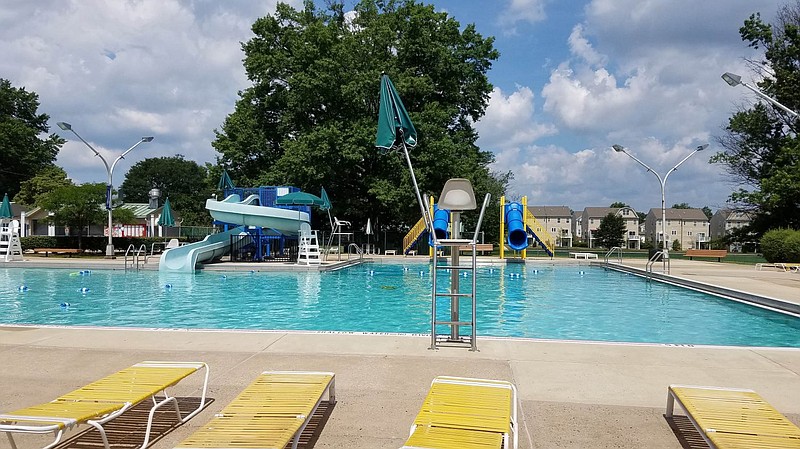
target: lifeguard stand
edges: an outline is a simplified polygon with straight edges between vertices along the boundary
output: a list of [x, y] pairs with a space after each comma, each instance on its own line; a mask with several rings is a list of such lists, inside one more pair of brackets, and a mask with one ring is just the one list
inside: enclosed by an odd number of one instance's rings
[[16, 260], [23, 260], [23, 256], [22, 251], [19, 233], [20, 227], [19, 221], [15, 220], [10, 220], [0, 219], [0, 261], [9, 262]]
[[[477, 265], [476, 238], [479, 234], [485, 210], [490, 199], [490, 194], [486, 194], [472, 240], [460, 238], [461, 212], [478, 209], [474, 192], [469, 180], [461, 178], [454, 178], [447, 181], [439, 198], [438, 208], [451, 210], [451, 237], [439, 239], [435, 233], [431, 232], [434, 247], [446, 247], [450, 249], [450, 264], [439, 265], [439, 250], [433, 250], [431, 332], [431, 350], [441, 345], [454, 346], [468, 346], [473, 351], [477, 350], [476, 331], [476, 271]], [[437, 321], [437, 298], [450, 298], [450, 320]], [[440, 292], [438, 288], [440, 270], [449, 272], [450, 284], [449, 292]], [[471, 315], [468, 321], [462, 320], [459, 313], [461, 299], [471, 300]], [[471, 290], [467, 293], [461, 293], [459, 286], [461, 273], [471, 278]], [[471, 250], [471, 263], [467, 265], [460, 265], [459, 254], [464, 246]], [[449, 334], [437, 334], [437, 326], [449, 326]], [[470, 327], [470, 335], [461, 335], [461, 327]], [[430, 230], [433, 223], [428, 223]]]

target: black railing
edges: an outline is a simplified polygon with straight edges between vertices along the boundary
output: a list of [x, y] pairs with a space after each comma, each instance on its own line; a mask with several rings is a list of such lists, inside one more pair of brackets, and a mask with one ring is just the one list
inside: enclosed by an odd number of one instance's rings
[[289, 262], [297, 260], [298, 252], [298, 242], [296, 238], [290, 238], [264, 235], [260, 236], [247, 235], [242, 237], [238, 236], [232, 236], [230, 246], [231, 262]]

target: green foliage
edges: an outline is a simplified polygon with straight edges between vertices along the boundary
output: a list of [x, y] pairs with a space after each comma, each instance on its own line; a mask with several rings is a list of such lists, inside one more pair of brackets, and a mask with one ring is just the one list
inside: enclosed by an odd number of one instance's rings
[[689, 204], [684, 202], [685, 203], [675, 204], [671, 207], [674, 209], [690, 209], [692, 208]]
[[38, 95], [23, 88], [14, 88], [8, 80], [0, 78], [0, 150], [0, 192], [9, 194], [12, 200], [20, 189], [20, 184], [29, 179], [41, 170], [52, 165], [64, 140], [53, 133], [43, 139], [39, 136], [46, 133], [50, 130], [47, 122], [50, 116], [36, 112], [39, 106]]
[[706, 216], [709, 221], [713, 216], [713, 213], [710, 207], [706, 206], [705, 206], [702, 208], [701, 209]]
[[148, 193], [153, 187], [161, 190], [161, 204], [169, 197], [171, 209], [183, 220], [182, 225], [188, 226], [207, 225], [211, 219], [205, 208], [205, 200], [210, 197], [217, 185], [211, 185], [206, 167], [200, 165], [193, 161], [185, 160], [181, 154], [173, 157], [149, 158], [134, 164], [125, 175], [125, 179], [120, 188], [122, 196], [126, 202], [148, 203], [149, 198]]
[[[759, 102], [749, 109], [738, 111], [729, 121], [725, 135], [719, 141], [726, 150], [715, 155], [711, 161], [724, 165], [734, 181], [744, 186], [730, 195], [729, 201], [738, 211], [751, 213], [750, 229], [757, 235], [761, 235], [769, 229], [777, 227], [800, 229], [800, 216], [797, 212], [800, 207], [800, 144], [797, 137], [798, 119], [769, 102]], [[792, 110], [800, 110], [800, 9], [800, 3], [781, 8], [775, 25], [764, 23], [759, 14], [753, 14], [739, 30], [742, 38], [750, 47], [764, 49], [764, 60], [752, 62], [760, 90]]]
[[114, 224], [135, 224], [139, 223], [135, 216], [134, 212], [132, 210], [125, 208], [118, 207], [113, 209], [112, 219]]
[[680, 241], [677, 239], [675, 239], [672, 243], [671, 248], [672, 246], [672, 251], [680, 251], [682, 250], [682, 246]]
[[315, 194], [324, 186], [332, 202], [334, 215], [362, 224], [370, 217], [374, 226], [391, 231], [405, 230], [421, 217], [405, 160], [396, 152], [384, 153], [374, 148], [381, 72], [390, 75], [419, 133], [419, 145], [410, 152], [421, 191], [438, 195], [446, 180], [455, 176], [471, 179], [478, 199], [491, 192], [494, 209], [488, 210], [483, 230], [497, 235], [497, 217], [492, 213], [510, 178], [510, 173], [492, 174], [488, 168], [493, 161], [492, 153], [478, 148], [472, 123], [483, 115], [492, 89], [486, 75], [498, 53], [493, 47], [493, 38], [483, 38], [471, 24], [463, 27], [446, 13], [412, 0], [389, 1], [363, 0], [354, 5], [357, 15], [351, 20], [344, 18], [342, 1], [328, 2], [325, 10], [319, 10], [308, 0], [300, 11], [280, 3], [275, 14], [258, 19], [252, 26], [254, 37], [242, 45], [245, 53], [244, 66], [252, 85], [241, 93], [234, 112], [230, 114], [217, 132], [213, 146], [220, 154], [217, 163], [227, 170], [238, 186], [293, 185]]
[[613, 208], [619, 208], [630, 207], [629, 205], [623, 202], [614, 202], [608, 207]]
[[796, 263], [800, 262], [800, 231], [787, 229], [777, 229], [766, 232], [760, 240], [761, 249], [764, 257], [768, 262], [773, 262]]
[[602, 218], [598, 229], [595, 231], [594, 236], [598, 241], [600, 246], [609, 249], [613, 247], [619, 247], [623, 245], [626, 228], [625, 219], [621, 216], [614, 213], [610, 213], [603, 218]]
[[39, 199], [44, 195], [58, 188], [73, 185], [73, 182], [67, 178], [67, 173], [60, 167], [53, 165], [43, 169], [31, 178], [21, 183], [20, 190], [14, 199], [20, 203], [25, 205], [32, 206], [39, 204]]
[[40, 197], [40, 205], [45, 209], [54, 213], [53, 220], [56, 225], [69, 226], [71, 234], [77, 234], [80, 241], [84, 229], [90, 225], [103, 223], [108, 214], [104, 209], [106, 193], [106, 185], [102, 183], [87, 184], [78, 186], [72, 185], [58, 188]]

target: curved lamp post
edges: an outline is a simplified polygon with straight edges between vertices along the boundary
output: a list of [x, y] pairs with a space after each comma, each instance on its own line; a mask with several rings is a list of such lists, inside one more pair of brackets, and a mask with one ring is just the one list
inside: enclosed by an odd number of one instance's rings
[[110, 166], [104, 157], [90, 144], [84, 139], [73, 129], [69, 123], [63, 122], [57, 122], [57, 124], [62, 130], [71, 132], [95, 153], [95, 155], [101, 159], [105, 166], [107, 173], [106, 208], [108, 212], [108, 240], [106, 250], [106, 258], [115, 258], [112, 236], [112, 187], [113, 171], [117, 163], [141, 143], [150, 142], [155, 138], [151, 136], [143, 137], [141, 139], [115, 159]]
[[724, 80], [731, 86], [734, 87], [738, 85], [742, 85], [750, 90], [760, 97], [772, 103], [781, 109], [797, 118], [800, 118], [800, 114], [785, 106], [773, 98], [765, 94], [758, 89], [748, 84], [741, 81], [741, 76], [727, 72], [720, 76]]
[[662, 229], [663, 253], [662, 261], [663, 263], [663, 271], [667, 274], [669, 274], [668, 262], [669, 256], [666, 234], [666, 213], [665, 186], [668, 176], [687, 160], [696, 153], [703, 150], [709, 146], [705, 144], [699, 146], [691, 153], [684, 158], [668, 171], [663, 178], [651, 168], [643, 162], [625, 150], [623, 146], [615, 144], [611, 147], [617, 152], [621, 152], [630, 157], [645, 168], [649, 172], [653, 173], [659, 181], [661, 189]]

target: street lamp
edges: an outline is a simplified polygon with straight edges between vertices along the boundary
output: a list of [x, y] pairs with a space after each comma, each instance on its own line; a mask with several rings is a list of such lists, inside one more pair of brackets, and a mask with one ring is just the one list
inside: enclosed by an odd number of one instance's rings
[[104, 157], [90, 144], [75, 131], [69, 123], [63, 122], [57, 122], [57, 124], [63, 131], [70, 131], [95, 153], [103, 162], [107, 171], [108, 176], [106, 193], [106, 208], [108, 212], [108, 240], [106, 250], [106, 258], [115, 258], [112, 236], [112, 187], [113, 171], [117, 163], [127, 155], [132, 150], [142, 143], [146, 142], [150, 142], [155, 138], [151, 136], [143, 137], [141, 139], [115, 159], [110, 166]]
[[734, 87], [741, 84], [762, 98], [770, 102], [797, 118], [800, 118], [800, 114], [790, 109], [771, 97], [765, 94], [756, 88], [748, 84], [741, 81], [741, 76], [727, 72], [720, 76], [731, 86]]
[[691, 153], [684, 158], [677, 164], [669, 170], [663, 178], [651, 168], [643, 162], [631, 154], [627, 152], [623, 146], [615, 144], [611, 147], [617, 152], [621, 152], [625, 154], [647, 169], [647, 171], [653, 173], [659, 181], [661, 189], [662, 229], [663, 251], [662, 261], [665, 273], [669, 274], [669, 270], [668, 261], [669, 257], [666, 230], [666, 213], [665, 186], [668, 176], [687, 160], [696, 153], [703, 150], [708, 147], [708, 143], [699, 146]]

